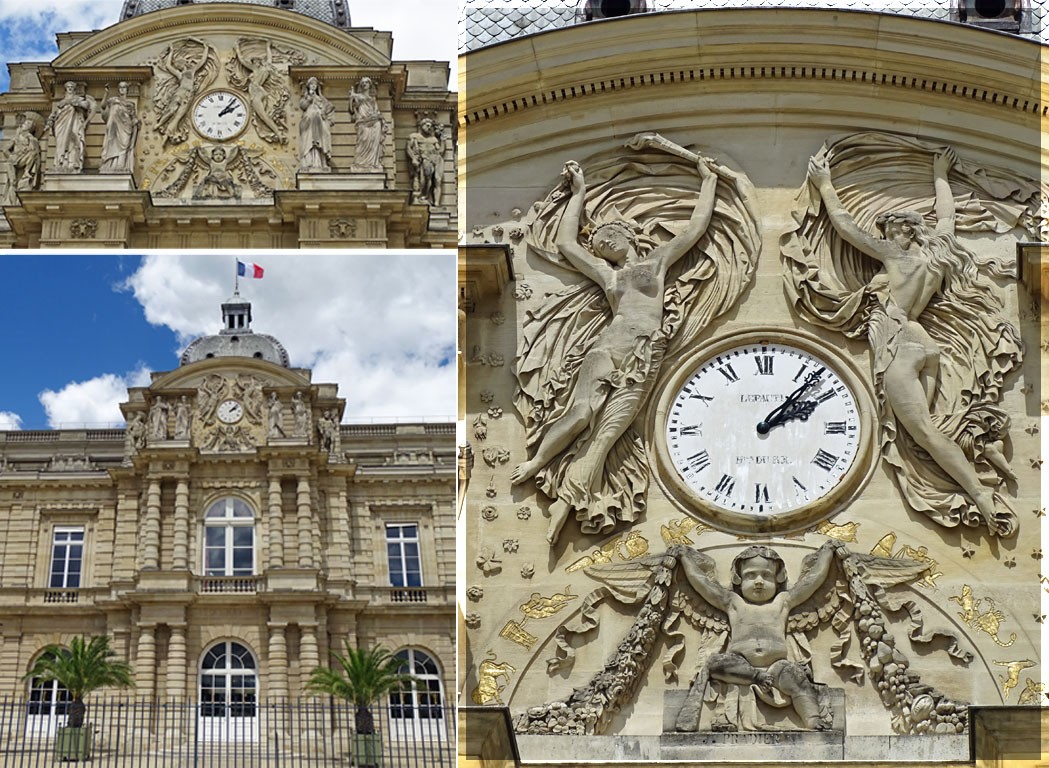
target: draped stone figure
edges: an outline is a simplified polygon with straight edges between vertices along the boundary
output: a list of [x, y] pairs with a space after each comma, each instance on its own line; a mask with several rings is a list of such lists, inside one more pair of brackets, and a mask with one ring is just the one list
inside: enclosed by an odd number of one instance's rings
[[67, 81], [64, 86], [65, 94], [62, 99], [55, 103], [44, 127], [51, 132], [54, 138], [54, 153], [53, 170], [62, 173], [79, 173], [83, 170], [85, 147], [85, 134], [87, 121], [96, 107], [94, 99], [81, 93], [82, 87], [75, 82]]
[[1008, 232], [1027, 215], [1038, 185], [962, 161], [951, 149], [904, 136], [864, 132], [828, 144], [810, 163], [808, 184], [801, 190], [795, 226], [782, 240], [787, 290], [796, 310], [807, 321], [868, 340], [879, 409], [882, 457], [892, 468], [906, 505], [945, 526], [986, 526], [992, 536], [1015, 535], [1018, 521], [998, 489], [1015, 478], [1004, 453], [1009, 421], [999, 403], [1005, 378], [1019, 367], [1023, 355], [1019, 331], [1005, 312], [1004, 299], [991, 278], [1012, 276], [1001, 266], [972, 252], [955, 237], [955, 230]]
[[156, 114], [156, 131], [165, 137], [165, 143], [178, 144], [188, 139], [189, 131], [187, 118], [195, 96], [215, 80], [218, 70], [217, 56], [212, 46], [196, 38], [189, 38], [170, 44], [153, 64], [155, 73], [155, 85], [153, 93], [153, 108]]
[[109, 96], [108, 85], [101, 103], [101, 115], [105, 125], [105, 132], [102, 148], [102, 159], [98, 173], [129, 173], [133, 170], [134, 150], [137, 139], [140, 122], [137, 116], [135, 103], [128, 96], [129, 84], [121, 81], [118, 85], [118, 96]]
[[14, 204], [17, 200], [16, 191], [34, 190], [39, 187], [41, 177], [42, 155], [39, 139], [39, 134], [43, 120], [40, 115], [34, 112], [27, 112], [20, 117], [19, 126], [13, 138], [3, 146], [2, 162], [5, 175], [2, 200], [4, 204]]
[[331, 127], [334, 121], [335, 109], [329, 100], [323, 95], [319, 79], [311, 76], [307, 81], [304, 93], [300, 100], [299, 106], [303, 113], [300, 123], [300, 142], [299, 146], [300, 158], [299, 171], [307, 173], [330, 172], [331, 146]]
[[381, 170], [384, 151], [384, 140], [388, 127], [380, 112], [376, 98], [376, 88], [371, 78], [363, 77], [349, 93], [349, 111], [356, 124], [356, 141], [355, 158], [351, 169], [357, 171]]
[[251, 116], [260, 137], [266, 142], [283, 144], [287, 142], [286, 107], [291, 97], [290, 84], [287, 73], [287, 64], [302, 64], [306, 58], [301, 52], [277, 45], [263, 38], [240, 38], [234, 45], [234, 56], [227, 62], [226, 69], [230, 83], [239, 88], [246, 88], [252, 109]]
[[649, 152], [603, 159], [584, 170], [575, 162], [565, 164], [562, 183], [532, 212], [528, 245], [545, 258], [579, 274], [584, 279], [551, 296], [525, 320], [515, 368], [519, 386], [515, 403], [525, 422], [530, 458], [512, 471], [512, 483], [521, 484], [534, 479], [538, 488], [552, 500], [547, 540], [553, 545], [570, 513], [574, 512], [584, 533], [604, 533], [637, 519], [645, 507], [649, 472], [641, 438], [631, 425], [647, 400], [665, 356], [682, 348], [713, 318], [732, 306], [750, 279], [760, 245], [749, 183], [743, 176], [653, 134], [639, 134], [627, 146]]

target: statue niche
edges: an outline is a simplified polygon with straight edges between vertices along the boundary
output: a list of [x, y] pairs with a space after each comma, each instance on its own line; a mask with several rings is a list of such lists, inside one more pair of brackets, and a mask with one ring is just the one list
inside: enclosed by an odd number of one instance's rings
[[1015, 536], [1019, 522], [1004, 496], [1004, 487], [1016, 480], [1006, 456], [1009, 418], [999, 405], [1005, 380], [1018, 369], [1023, 355], [1019, 329], [1006, 313], [1003, 297], [991, 278], [1011, 278], [1010, 270], [969, 250], [955, 235], [955, 230], [1009, 232], [1036, 207], [1038, 185], [962, 161], [952, 149], [903, 136], [864, 132], [830, 143], [809, 163], [809, 180], [800, 192], [795, 228], [781, 239], [787, 290], [797, 312], [805, 321], [869, 341], [879, 412], [883, 458], [892, 469], [907, 507], [945, 526], [986, 526], [990, 536]]
[[683, 350], [712, 319], [733, 306], [750, 279], [760, 246], [750, 184], [744, 176], [653, 134], [640, 134], [626, 144], [635, 153], [595, 161], [585, 172], [576, 162], [565, 163], [561, 184], [535, 209], [529, 221], [529, 246], [544, 258], [579, 275], [580, 281], [549, 297], [525, 319], [515, 370], [519, 387], [515, 403], [525, 422], [530, 458], [512, 471], [513, 484], [533, 482], [552, 501], [547, 539], [553, 546], [571, 512], [585, 533], [609, 533], [619, 525], [636, 521], [645, 508], [649, 474], [643, 441], [632, 425], [647, 400], [665, 357]]
[[[892, 712], [892, 728], [899, 733], [963, 733], [967, 727], [967, 705], [921, 682], [891, 631], [890, 615], [905, 609], [910, 623], [908, 637], [915, 645], [944, 639], [947, 653], [966, 665], [974, 658], [951, 635], [925, 631], [921, 609], [910, 598], [887, 592], [889, 588], [921, 577], [929, 563], [853, 553], [840, 541], [831, 540], [804, 558], [798, 579], [791, 587], [782, 556], [767, 546], [751, 546], [738, 553], [731, 563], [731, 589], [719, 582], [712, 557], [685, 545], [672, 545], [666, 552], [623, 563], [593, 565], [584, 571], [604, 585], [584, 598], [582, 612], [555, 633], [556, 655], [546, 662], [550, 676], [571, 668], [579, 642], [574, 639], [599, 628], [598, 608], [608, 599], [624, 606], [640, 606], [632, 626], [599, 672], [563, 700], [529, 708], [514, 722], [517, 733], [602, 734], [618, 711], [632, 700], [653, 659], [659, 640], [666, 642], [662, 668], [668, 684], [677, 681], [678, 663], [686, 649], [682, 619], [699, 635], [693, 649], [696, 671], [681, 707], [671, 718], [678, 732], [756, 730], [827, 730], [833, 723], [827, 686], [813, 680], [811, 639], [828, 625], [837, 633], [830, 666], [857, 683], [868, 673], [886, 708]], [[853, 631], [857, 636], [863, 664], [846, 659]]]

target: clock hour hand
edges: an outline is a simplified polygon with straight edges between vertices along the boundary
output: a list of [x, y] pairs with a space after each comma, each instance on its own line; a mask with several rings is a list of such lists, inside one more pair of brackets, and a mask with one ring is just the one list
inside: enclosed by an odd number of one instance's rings
[[801, 396], [821, 379], [822, 369], [809, 374], [801, 386], [791, 393], [787, 397], [781, 404], [768, 413], [762, 421], [758, 423], [757, 430], [759, 434], [766, 434], [775, 426], [795, 418], [806, 420], [818, 403], [813, 400], [800, 401]]
[[222, 117], [230, 113], [236, 109], [239, 105], [239, 101], [235, 100], [220, 111], [217, 116]]

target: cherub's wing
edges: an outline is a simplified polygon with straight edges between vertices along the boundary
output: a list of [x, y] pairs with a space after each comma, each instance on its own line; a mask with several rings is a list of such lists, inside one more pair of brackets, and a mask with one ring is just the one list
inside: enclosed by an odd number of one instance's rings
[[931, 564], [906, 558], [895, 558], [853, 553], [849, 557], [858, 567], [865, 583], [886, 588], [918, 579], [924, 573], [930, 569]]
[[633, 604], [644, 598], [655, 585], [667, 587], [669, 582], [665, 577], [661, 577], [661, 571], [665, 570], [667, 557], [663, 555], [652, 555], [621, 563], [596, 564], [583, 569], [585, 573], [603, 584], [609, 589], [616, 600], [629, 604]]

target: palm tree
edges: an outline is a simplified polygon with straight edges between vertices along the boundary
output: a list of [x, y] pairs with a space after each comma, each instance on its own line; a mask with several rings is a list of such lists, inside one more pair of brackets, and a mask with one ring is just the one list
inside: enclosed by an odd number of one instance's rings
[[308, 691], [321, 695], [326, 694], [352, 702], [355, 706], [355, 725], [357, 734], [371, 734], [375, 732], [374, 721], [370, 708], [372, 704], [385, 695], [416, 679], [412, 676], [400, 673], [400, 668], [405, 662], [380, 645], [367, 650], [353, 648], [346, 642], [346, 655], [331, 654], [338, 663], [339, 669], [319, 667], [313, 670], [306, 686]]
[[85, 697], [94, 691], [106, 687], [128, 688], [133, 686], [130, 667], [127, 663], [116, 659], [116, 653], [110, 646], [108, 636], [94, 636], [87, 642], [82, 635], [72, 638], [68, 649], [55, 645], [48, 646], [32, 667], [24, 679], [36, 678], [44, 682], [56, 681], [66, 689], [72, 699], [67, 726], [71, 728], [79, 728], [83, 726], [86, 715]]

